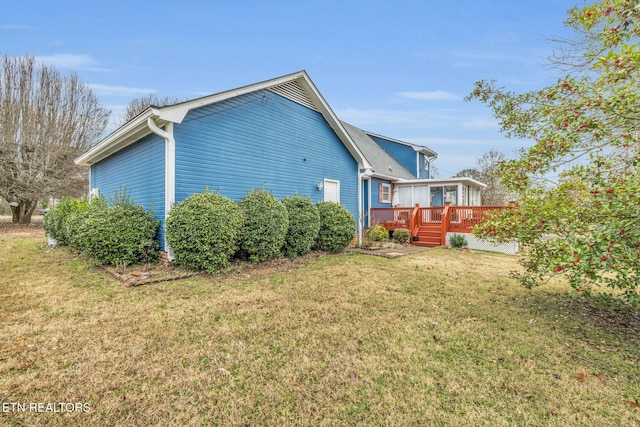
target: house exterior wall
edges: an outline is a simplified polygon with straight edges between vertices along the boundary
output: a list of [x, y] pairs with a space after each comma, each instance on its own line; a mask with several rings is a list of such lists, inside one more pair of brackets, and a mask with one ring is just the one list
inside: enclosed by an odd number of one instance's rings
[[419, 161], [418, 159], [419, 165], [418, 178], [421, 179], [426, 179], [430, 178], [428, 168], [425, 168], [426, 162], [425, 164], [426, 158], [426, 156], [422, 153], [418, 153], [419, 155]]
[[[115, 195], [125, 191], [139, 204], [147, 211], [152, 209], [156, 219], [164, 220], [165, 210], [164, 193], [165, 177], [164, 179], [165, 163], [164, 155], [165, 143], [164, 139], [156, 135], [152, 134], [91, 166], [90, 177], [92, 189], [98, 188], [100, 196], [104, 197], [107, 201]], [[160, 243], [164, 238], [164, 229], [161, 225], [159, 235]]]
[[195, 192], [203, 192], [207, 188], [239, 202], [252, 189], [265, 188], [278, 198], [297, 194], [309, 197], [315, 202], [322, 200], [324, 193], [317, 185], [326, 179], [340, 181], [340, 201], [357, 220], [358, 212], [358, 164], [320, 113], [267, 90], [261, 90], [190, 111], [181, 124], [174, 125], [174, 136], [176, 143], [176, 177], [175, 194], [177, 203]]
[[[401, 144], [376, 136], [371, 135], [369, 136], [410, 172], [415, 176], [417, 176], [416, 151], [409, 146]], [[424, 164], [421, 165], [424, 169]]]
[[377, 178], [371, 178], [371, 203], [370, 208], [379, 208], [392, 207], [392, 203], [386, 203], [380, 202], [380, 184], [391, 184], [390, 180], [385, 180]]

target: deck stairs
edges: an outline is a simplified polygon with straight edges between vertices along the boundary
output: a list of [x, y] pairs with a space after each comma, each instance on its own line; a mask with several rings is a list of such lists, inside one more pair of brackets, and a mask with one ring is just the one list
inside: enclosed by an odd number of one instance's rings
[[437, 247], [441, 246], [442, 227], [440, 223], [426, 223], [420, 225], [418, 229], [417, 233], [413, 238], [411, 242], [412, 244], [417, 246], [432, 247]]

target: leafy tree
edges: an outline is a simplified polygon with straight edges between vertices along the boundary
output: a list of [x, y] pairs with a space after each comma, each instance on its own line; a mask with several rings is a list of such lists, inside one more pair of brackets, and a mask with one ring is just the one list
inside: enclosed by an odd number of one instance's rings
[[[479, 81], [468, 99], [477, 99], [489, 105], [507, 136], [533, 139], [530, 148], [522, 150], [519, 158], [501, 163], [498, 173], [507, 188], [517, 193], [519, 205], [496, 216], [475, 230], [480, 236], [503, 240], [517, 238], [528, 247], [524, 273], [518, 276], [526, 286], [536, 286], [557, 275], [566, 275], [573, 289], [588, 292], [604, 286], [614, 289], [616, 295], [635, 305], [639, 304], [640, 269], [637, 264], [640, 257], [640, 147], [638, 123], [640, 116], [640, 6], [636, 0], [601, 0], [591, 4], [570, 9], [566, 24], [575, 31], [577, 38], [563, 45], [566, 49], [553, 60], [569, 73], [554, 84], [537, 91], [518, 94], [496, 87], [495, 82]], [[557, 173], [561, 179], [551, 187], [544, 179], [549, 173]]]
[[40, 64], [32, 56], [12, 57], [6, 55], [0, 58], [0, 196], [10, 203], [14, 222], [29, 223], [39, 200], [50, 196], [79, 195], [86, 189], [86, 171], [74, 164], [73, 159], [89, 148], [101, 135], [106, 126], [110, 112], [102, 106], [90, 88], [81, 82], [76, 74], [62, 76], [54, 67]]

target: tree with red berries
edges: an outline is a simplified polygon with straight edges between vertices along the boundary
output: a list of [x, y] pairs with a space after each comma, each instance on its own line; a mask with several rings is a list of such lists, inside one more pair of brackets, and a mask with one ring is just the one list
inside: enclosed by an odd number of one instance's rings
[[[575, 31], [577, 39], [563, 42], [565, 49], [551, 60], [569, 73], [555, 84], [536, 91], [518, 94], [497, 87], [495, 82], [479, 81], [468, 98], [480, 100], [488, 105], [500, 123], [502, 132], [511, 137], [532, 139], [531, 147], [521, 151], [519, 158], [501, 163], [498, 173], [507, 189], [518, 195], [518, 205], [501, 212], [475, 229], [478, 236], [496, 241], [518, 239], [525, 247], [524, 272], [518, 275], [524, 285], [530, 287], [539, 285], [558, 275], [564, 275], [574, 289], [589, 294], [593, 292], [608, 298], [619, 298], [636, 306], [640, 305], [640, 94], [640, 3], [636, 0], [602, 0], [583, 6], [570, 9], [566, 25]], [[553, 174], [559, 175], [559, 181], [550, 186], [547, 177]]]

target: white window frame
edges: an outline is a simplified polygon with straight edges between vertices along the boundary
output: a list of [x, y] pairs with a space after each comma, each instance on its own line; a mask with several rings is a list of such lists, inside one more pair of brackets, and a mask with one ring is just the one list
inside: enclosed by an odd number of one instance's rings
[[391, 184], [389, 183], [380, 183], [380, 190], [379, 201], [382, 203], [392, 203], [393, 193], [393, 188]]

